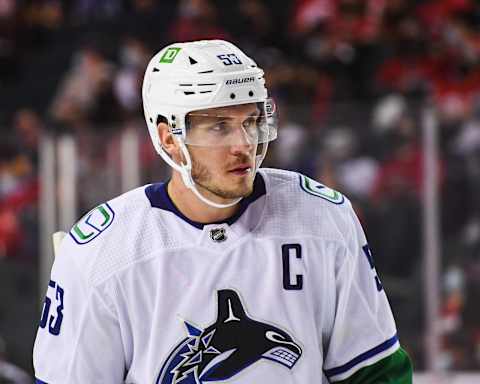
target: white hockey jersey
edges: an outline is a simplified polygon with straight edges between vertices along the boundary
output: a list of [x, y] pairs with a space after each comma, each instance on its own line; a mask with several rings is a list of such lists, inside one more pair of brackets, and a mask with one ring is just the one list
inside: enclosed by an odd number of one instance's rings
[[349, 201], [341, 194], [297, 173], [262, 168], [256, 178], [252, 195], [242, 201], [240, 211], [228, 221], [206, 225], [190, 221], [177, 210], [166, 192], [166, 183], [154, 184], [135, 189], [93, 209], [77, 223], [63, 241], [53, 267], [34, 348], [34, 367], [38, 383], [61, 384], [99, 383], [104, 384], [195, 384], [215, 382], [234, 384], [285, 384], [326, 383], [346, 379], [361, 368], [375, 363], [395, 352], [399, 347], [394, 320], [383, 288], [374, 268], [372, 256], [362, 229]]

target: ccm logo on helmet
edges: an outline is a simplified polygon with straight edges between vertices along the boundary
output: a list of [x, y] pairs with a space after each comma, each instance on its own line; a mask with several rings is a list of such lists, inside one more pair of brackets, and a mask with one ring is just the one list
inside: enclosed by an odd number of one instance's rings
[[248, 83], [256, 81], [254, 77], [246, 77], [244, 78], [230, 79], [226, 81], [226, 85], [234, 85]]

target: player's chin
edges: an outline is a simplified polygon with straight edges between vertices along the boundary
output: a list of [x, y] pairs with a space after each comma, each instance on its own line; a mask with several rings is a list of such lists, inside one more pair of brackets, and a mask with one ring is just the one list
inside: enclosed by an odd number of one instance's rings
[[223, 184], [224, 186], [223, 190], [225, 197], [234, 198], [238, 198], [245, 197], [251, 194], [253, 190], [253, 178], [247, 177], [237, 178], [239, 177], [228, 177], [225, 183]]
[[243, 183], [237, 187], [234, 193], [235, 194], [239, 197], [246, 197], [252, 193], [253, 189], [253, 182], [247, 181], [244, 183]]

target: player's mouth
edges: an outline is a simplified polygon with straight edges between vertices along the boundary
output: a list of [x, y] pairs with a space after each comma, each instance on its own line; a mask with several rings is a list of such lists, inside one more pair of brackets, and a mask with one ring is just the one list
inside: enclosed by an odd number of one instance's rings
[[252, 171], [252, 167], [249, 165], [251, 164], [241, 164], [232, 169], [228, 171], [230, 173], [238, 176], [247, 175], [251, 173]]

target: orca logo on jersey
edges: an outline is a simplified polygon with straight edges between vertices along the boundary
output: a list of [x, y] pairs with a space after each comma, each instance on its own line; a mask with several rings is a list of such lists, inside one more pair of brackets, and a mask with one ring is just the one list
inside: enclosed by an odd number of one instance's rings
[[157, 380], [156, 384], [200, 384], [227, 380], [263, 358], [292, 369], [302, 354], [302, 349], [292, 338], [288, 333], [270, 324], [254, 320], [248, 316], [238, 294], [232, 290], [219, 290], [218, 295], [218, 313], [216, 322], [204, 329], [195, 326], [185, 321], [188, 337], [179, 343], [164, 363]]

